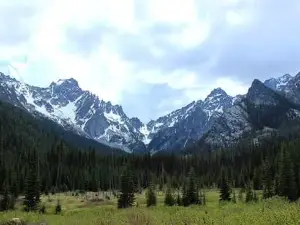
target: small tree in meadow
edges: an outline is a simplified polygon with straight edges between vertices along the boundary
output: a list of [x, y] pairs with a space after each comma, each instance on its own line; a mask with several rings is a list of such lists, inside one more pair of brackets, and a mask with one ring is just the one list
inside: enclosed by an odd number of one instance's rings
[[58, 200], [55, 208], [55, 212], [56, 214], [60, 214], [62, 212], [62, 208], [59, 200]]
[[231, 201], [231, 189], [228, 183], [228, 182], [224, 176], [223, 176], [221, 181], [220, 190], [220, 201]]
[[38, 205], [40, 201], [40, 185], [38, 175], [38, 169], [37, 163], [38, 165], [37, 158], [37, 154], [38, 153], [34, 152], [34, 156], [31, 162], [30, 163], [29, 172], [26, 179], [25, 196], [24, 203], [25, 207], [25, 211], [34, 211], [38, 209]]
[[262, 177], [263, 187], [263, 198], [265, 199], [273, 197], [275, 194], [274, 188], [274, 184], [272, 172], [271, 168], [268, 161], [265, 161], [263, 165], [263, 173]]
[[173, 206], [175, 204], [175, 200], [172, 194], [171, 187], [168, 186], [165, 197], [165, 200], [164, 201], [165, 205], [169, 206]]
[[179, 206], [183, 205], [182, 204], [182, 199], [179, 193], [177, 195], [176, 204]]
[[245, 198], [246, 203], [251, 202], [254, 200], [254, 195], [252, 187], [253, 186], [249, 183], [247, 186], [246, 193], [246, 200]]
[[130, 170], [126, 169], [122, 174], [121, 179], [121, 193], [118, 200], [118, 208], [125, 208], [132, 207], [135, 199], [134, 194], [134, 184], [132, 172]]
[[237, 203], [236, 194], [235, 195], [235, 190], [233, 190], [233, 196], [232, 201], [235, 205]]
[[242, 187], [239, 191], [238, 198], [239, 202], [242, 202], [244, 199], [243, 195], [244, 191]]
[[202, 197], [202, 205], [206, 205], [206, 195], [204, 191], [203, 190]]
[[146, 195], [146, 197], [147, 207], [154, 206], [156, 206], [157, 202], [156, 194], [154, 189], [153, 185], [150, 185], [147, 190]]

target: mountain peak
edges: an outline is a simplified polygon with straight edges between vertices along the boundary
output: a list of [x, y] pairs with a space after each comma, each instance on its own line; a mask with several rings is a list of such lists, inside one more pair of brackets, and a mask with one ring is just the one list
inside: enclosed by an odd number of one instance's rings
[[300, 76], [300, 72], [299, 72], [295, 75], [295, 79], [296, 77], [299, 78]]
[[289, 74], [284, 74], [284, 75], [280, 77], [280, 79], [282, 78], [285, 79], [289, 79], [293, 77]]
[[283, 76], [276, 78], [271, 78], [265, 81], [264, 84], [266, 86], [276, 91], [282, 91], [283, 89], [293, 78], [294, 77], [289, 74], [284, 74]]
[[208, 101], [212, 99], [213, 98], [221, 96], [228, 96], [228, 95], [223, 89], [219, 87], [220, 88], [217, 88], [213, 89], [210, 93], [206, 98], [205, 101]]
[[60, 86], [72, 86], [79, 87], [78, 81], [73, 78], [68, 78], [70, 79], [60, 79], [56, 82], [52, 82], [51, 85]]
[[267, 86], [257, 79], [255, 79], [252, 84], [247, 93], [246, 98], [256, 105], [274, 105], [278, 104], [278, 96], [275, 91], [271, 88]]
[[260, 80], [256, 79], [254, 79], [252, 83], [251, 87], [254, 86], [264, 86], [264, 85]]

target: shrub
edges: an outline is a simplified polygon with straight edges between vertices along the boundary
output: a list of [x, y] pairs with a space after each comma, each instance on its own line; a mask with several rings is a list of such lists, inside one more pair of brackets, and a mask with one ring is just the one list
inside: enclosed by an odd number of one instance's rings
[[60, 214], [62, 212], [62, 208], [59, 200], [58, 199], [57, 204], [55, 208], [55, 212], [56, 214]]
[[40, 215], [41, 214], [45, 214], [46, 213], [46, 209], [45, 205], [42, 205], [39, 210]]

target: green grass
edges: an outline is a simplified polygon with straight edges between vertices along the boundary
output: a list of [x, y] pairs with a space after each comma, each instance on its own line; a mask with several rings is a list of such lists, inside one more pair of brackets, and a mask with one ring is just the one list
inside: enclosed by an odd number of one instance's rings
[[[207, 206], [175, 207], [165, 207], [163, 204], [163, 196], [158, 196], [158, 206], [151, 208], [146, 208], [144, 195], [137, 196], [138, 207], [122, 210], [116, 209], [116, 199], [108, 200], [101, 202], [91, 202], [92, 195], [88, 198], [83, 196], [79, 197], [68, 196], [64, 194], [56, 195], [50, 197], [50, 202], [47, 197], [43, 197], [42, 201], [46, 206], [47, 213], [44, 216], [37, 213], [23, 213], [19, 204], [17, 210], [5, 213], [0, 213], [0, 221], [7, 221], [17, 217], [30, 222], [38, 222], [47, 221], [49, 225], [103, 225], [193, 225], [206, 224], [251, 225], [258, 224], [267, 225], [300, 224], [300, 203], [289, 203], [281, 199], [277, 198], [272, 199], [253, 204], [246, 204], [242, 202], [235, 204], [231, 203], [223, 204], [219, 204], [218, 199], [218, 192], [214, 190], [207, 191]], [[63, 210], [62, 215], [55, 215], [54, 210], [57, 198], [60, 200]]]

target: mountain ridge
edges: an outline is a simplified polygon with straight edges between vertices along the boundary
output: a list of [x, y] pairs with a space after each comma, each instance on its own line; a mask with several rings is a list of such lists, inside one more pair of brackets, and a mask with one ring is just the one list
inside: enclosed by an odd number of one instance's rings
[[[22, 108], [34, 114], [37, 114], [51, 119], [65, 128], [72, 130], [76, 133], [99, 142], [115, 148], [120, 148], [131, 153], [145, 153], [149, 152], [154, 153], [165, 150], [174, 151], [184, 148], [195, 143], [207, 133], [211, 132], [217, 128], [218, 124], [227, 123], [239, 113], [243, 111], [245, 107], [245, 98], [252, 101], [255, 105], [268, 104], [272, 105], [277, 98], [271, 97], [275, 94], [289, 99], [296, 104], [300, 101], [300, 92], [295, 85], [295, 79], [300, 84], [300, 75], [293, 76], [286, 74], [281, 77], [268, 79], [264, 83], [256, 79], [253, 82], [249, 90], [252, 88], [250, 96], [249, 91], [246, 95], [230, 96], [222, 88], [214, 88], [204, 100], [200, 100], [194, 101], [180, 108], [147, 123], [143, 123], [138, 117], [133, 117], [129, 118], [123, 110], [122, 105], [114, 105], [109, 101], [105, 101], [89, 91], [86, 91], [80, 88], [78, 81], [73, 78], [65, 79], [60, 79], [56, 82], [52, 82], [48, 87], [40, 87], [32, 86], [0, 73], [0, 99]], [[247, 126], [248, 121], [239, 121]], [[244, 130], [246, 128], [241, 126], [240, 129]], [[264, 98], [263, 102], [259, 101]]]

